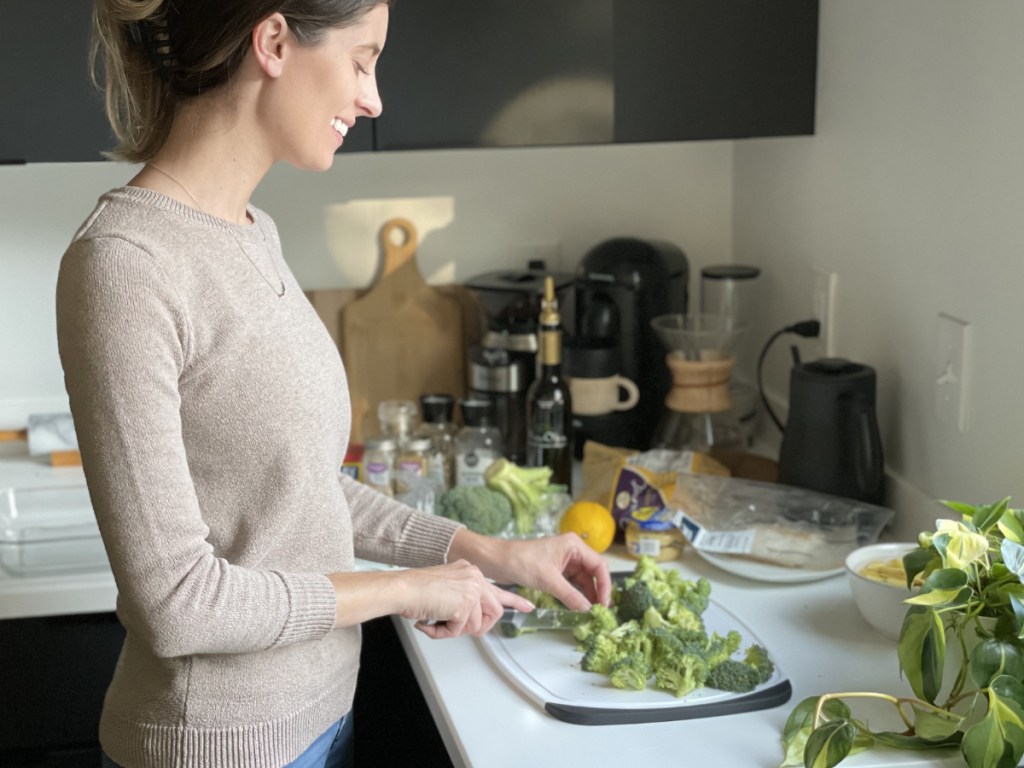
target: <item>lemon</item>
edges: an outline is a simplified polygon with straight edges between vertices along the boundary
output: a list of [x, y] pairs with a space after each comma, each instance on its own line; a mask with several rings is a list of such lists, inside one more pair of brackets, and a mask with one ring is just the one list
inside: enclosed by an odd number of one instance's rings
[[570, 505], [563, 514], [560, 523], [560, 533], [572, 532], [577, 534], [593, 549], [599, 553], [606, 551], [611, 545], [615, 536], [616, 528], [614, 517], [608, 509], [599, 503], [590, 501], [577, 501]]

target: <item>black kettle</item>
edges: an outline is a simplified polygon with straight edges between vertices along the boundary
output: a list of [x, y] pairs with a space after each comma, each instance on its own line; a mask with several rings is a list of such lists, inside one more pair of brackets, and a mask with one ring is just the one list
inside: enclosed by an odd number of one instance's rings
[[872, 367], [839, 358], [824, 358], [812, 362], [794, 364], [790, 378], [790, 407], [779, 456], [779, 482], [874, 504], [882, 504], [884, 495], [884, 466], [881, 442], [875, 414], [876, 373]]

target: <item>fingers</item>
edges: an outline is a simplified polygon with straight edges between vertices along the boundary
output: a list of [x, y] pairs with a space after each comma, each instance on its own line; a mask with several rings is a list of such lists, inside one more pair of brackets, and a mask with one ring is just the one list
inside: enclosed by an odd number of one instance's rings
[[498, 599], [501, 605], [507, 608], [513, 608], [518, 611], [527, 612], [533, 611], [536, 606], [531, 602], [517, 593], [505, 590], [496, 589]]

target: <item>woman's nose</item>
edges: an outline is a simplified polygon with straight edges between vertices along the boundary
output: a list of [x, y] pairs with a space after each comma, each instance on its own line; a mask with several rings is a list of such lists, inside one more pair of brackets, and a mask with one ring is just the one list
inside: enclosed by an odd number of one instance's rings
[[376, 78], [367, 78], [364, 83], [356, 102], [357, 106], [368, 116], [374, 118], [379, 116], [382, 111], [382, 102], [378, 91]]

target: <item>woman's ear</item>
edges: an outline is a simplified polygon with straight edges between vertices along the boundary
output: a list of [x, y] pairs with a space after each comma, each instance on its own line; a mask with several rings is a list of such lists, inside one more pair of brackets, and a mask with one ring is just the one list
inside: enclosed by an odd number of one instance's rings
[[281, 75], [287, 47], [291, 40], [287, 21], [281, 13], [277, 12], [262, 20], [252, 31], [252, 50], [255, 61], [267, 76], [275, 79]]

